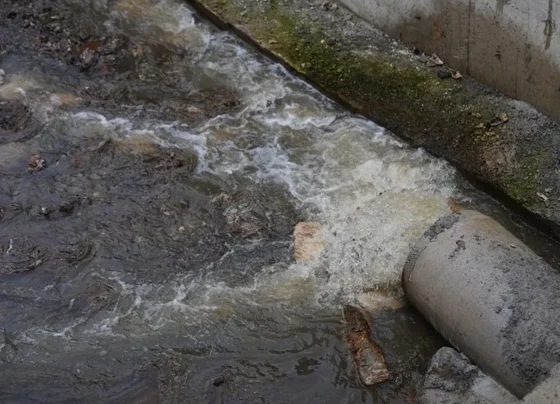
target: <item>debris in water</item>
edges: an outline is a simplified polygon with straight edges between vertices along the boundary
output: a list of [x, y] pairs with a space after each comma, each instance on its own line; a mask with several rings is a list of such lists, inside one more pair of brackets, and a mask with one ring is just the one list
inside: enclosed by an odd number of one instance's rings
[[363, 308], [369, 312], [390, 311], [398, 310], [407, 306], [406, 299], [402, 296], [395, 296], [385, 289], [378, 289], [365, 292], [357, 297], [358, 301]]
[[452, 73], [452, 78], [456, 80], [458, 80], [462, 79], [462, 76], [460, 72], [456, 70]]
[[217, 130], [217, 131], [213, 133], [213, 137], [215, 140], [222, 141], [228, 141], [233, 139], [235, 137], [234, 136], [231, 132], [223, 130]]
[[430, 58], [433, 63], [438, 66], [442, 66], [444, 64], [442, 60], [434, 53], [435, 54], [432, 54], [431, 58]]
[[442, 66], [443, 66], [443, 61], [434, 53], [432, 56], [428, 57], [424, 54], [422, 54], [421, 59], [424, 63], [426, 63], [429, 67]]
[[301, 222], [296, 225], [294, 232], [295, 256], [297, 263], [310, 261], [321, 252], [325, 245], [325, 243], [322, 232], [322, 224], [315, 222]]
[[369, 334], [370, 329], [370, 325], [365, 316], [357, 307], [347, 305], [344, 309], [343, 313], [346, 324], [346, 337], [349, 348], [352, 354], [361, 380], [364, 385], [371, 386], [388, 380], [390, 375], [381, 349], [376, 342], [373, 341]]
[[545, 202], [547, 202], [549, 198], [545, 195], [543, 193], [537, 192], [537, 194], [536, 194], [539, 198]]
[[447, 203], [449, 207], [453, 213], [457, 213], [463, 210], [464, 208], [461, 204], [453, 200], [454, 199], [449, 198], [447, 201]]
[[81, 53], [80, 58], [81, 62], [81, 66], [83, 70], [87, 70], [95, 64], [97, 56], [95, 51], [92, 49], [88, 47]]
[[42, 169], [46, 167], [46, 161], [38, 154], [32, 156], [31, 157], [28, 163], [28, 172], [32, 173], [35, 172], [41, 171]]

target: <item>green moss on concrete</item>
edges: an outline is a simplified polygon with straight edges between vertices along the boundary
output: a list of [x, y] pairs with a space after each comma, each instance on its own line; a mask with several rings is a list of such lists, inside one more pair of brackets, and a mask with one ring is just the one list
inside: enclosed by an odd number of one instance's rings
[[518, 169], [515, 174], [511, 173], [503, 179], [506, 193], [516, 200], [521, 202], [527, 207], [534, 210], [546, 207], [545, 201], [538, 197], [538, 193], [543, 191], [539, 189], [540, 170], [542, 163], [549, 157], [546, 155], [536, 155], [534, 156], [528, 156], [519, 160], [518, 165]]
[[450, 86], [440, 82], [433, 74], [410, 67], [397, 66], [388, 61], [371, 55], [354, 53], [351, 46], [336, 38], [332, 38], [319, 26], [298, 24], [295, 17], [272, 11], [266, 18], [267, 24], [253, 23], [253, 30], [273, 51], [279, 54], [299, 71], [329, 91], [334, 93], [355, 105], [358, 109], [379, 108], [379, 101], [392, 101], [405, 106], [431, 96], [432, 94], [443, 95]]

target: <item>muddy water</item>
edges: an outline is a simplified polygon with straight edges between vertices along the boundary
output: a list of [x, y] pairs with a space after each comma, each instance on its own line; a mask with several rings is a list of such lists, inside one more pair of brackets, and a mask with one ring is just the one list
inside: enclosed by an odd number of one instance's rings
[[[373, 314], [373, 335], [385, 351], [392, 381], [370, 389], [361, 386], [344, 341], [340, 307], [348, 303], [376, 306], [370, 291], [383, 288], [398, 296], [401, 270], [409, 248], [427, 227], [458, 204], [487, 211], [545, 254], [554, 246], [533, 231], [515, 222], [504, 208], [469, 187], [447, 163], [410, 148], [373, 123], [349, 114], [277, 65], [261, 57], [235, 38], [196, 19], [185, 5], [171, 0], [61, 1], [29, 18], [19, 10], [13, 21], [22, 24], [21, 43], [35, 26], [47, 37], [39, 47], [14, 44], [0, 59], [7, 76], [0, 90], [4, 115], [1, 146], [0, 297], [0, 402], [16, 402], [213, 403], [296, 403], [411, 403], [429, 357], [443, 343], [411, 308]], [[322, 222], [327, 246], [311, 263], [295, 264], [291, 233], [299, 221]], [[47, 161], [46, 169], [28, 170], [29, 156], [38, 153]]]

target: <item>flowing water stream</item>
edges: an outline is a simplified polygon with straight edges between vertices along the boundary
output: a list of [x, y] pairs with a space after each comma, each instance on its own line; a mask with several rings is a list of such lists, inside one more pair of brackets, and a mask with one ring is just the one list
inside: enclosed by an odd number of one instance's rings
[[[411, 148], [374, 123], [351, 114], [232, 36], [196, 19], [185, 5], [172, 0], [67, 1], [63, 4], [98, 31], [131, 39], [135, 54], [161, 55], [145, 65], [126, 59], [109, 67], [127, 73], [126, 96], [117, 99], [113, 88], [121, 88], [108, 78], [100, 88], [95, 79], [104, 75], [107, 67], [86, 75], [25, 52], [3, 55], [0, 65], [7, 73], [0, 95], [4, 100], [23, 99], [37, 123], [36, 136], [2, 144], [0, 154], [18, 162], [39, 151], [49, 164], [39, 173], [20, 175], [21, 165], [3, 163], [2, 193], [0, 315], [5, 336], [0, 342], [0, 402], [158, 402], [213, 403], [413, 403], [416, 386], [430, 356], [443, 342], [411, 308], [373, 314], [373, 336], [383, 347], [392, 376], [391, 382], [365, 389], [360, 383], [344, 342], [341, 309], [345, 303], [375, 305], [367, 293], [380, 287], [398, 295], [401, 270], [411, 245], [438, 217], [450, 213], [450, 200], [488, 212], [546, 253], [551, 244], [532, 231], [511, 221], [507, 210], [468, 186], [448, 163]], [[309, 263], [294, 263], [291, 233], [297, 221], [321, 222], [326, 244], [321, 254]], [[211, 93], [215, 112], [208, 114], [191, 100], [207, 101]], [[63, 108], [80, 96], [89, 101]], [[103, 99], [100, 89], [111, 92]]]

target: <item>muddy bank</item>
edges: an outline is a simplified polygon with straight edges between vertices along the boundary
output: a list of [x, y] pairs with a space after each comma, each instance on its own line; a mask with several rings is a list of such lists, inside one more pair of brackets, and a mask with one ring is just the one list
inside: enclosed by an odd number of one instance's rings
[[556, 237], [560, 235], [559, 197], [560, 190], [556, 174], [559, 163], [560, 140], [557, 135], [560, 126], [524, 103], [512, 100], [466, 77], [456, 81], [441, 72], [446, 68], [436, 66], [425, 58], [391, 39], [333, 2], [296, 0], [255, 2], [244, 0], [223, 1], [215, 0], [190, 0], [191, 4], [221, 27], [234, 29], [238, 34], [298, 72], [330, 95], [389, 129], [415, 146], [423, 147], [435, 155], [445, 157], [473, 180], [485, 186], [502, 200], [519, 209]]

